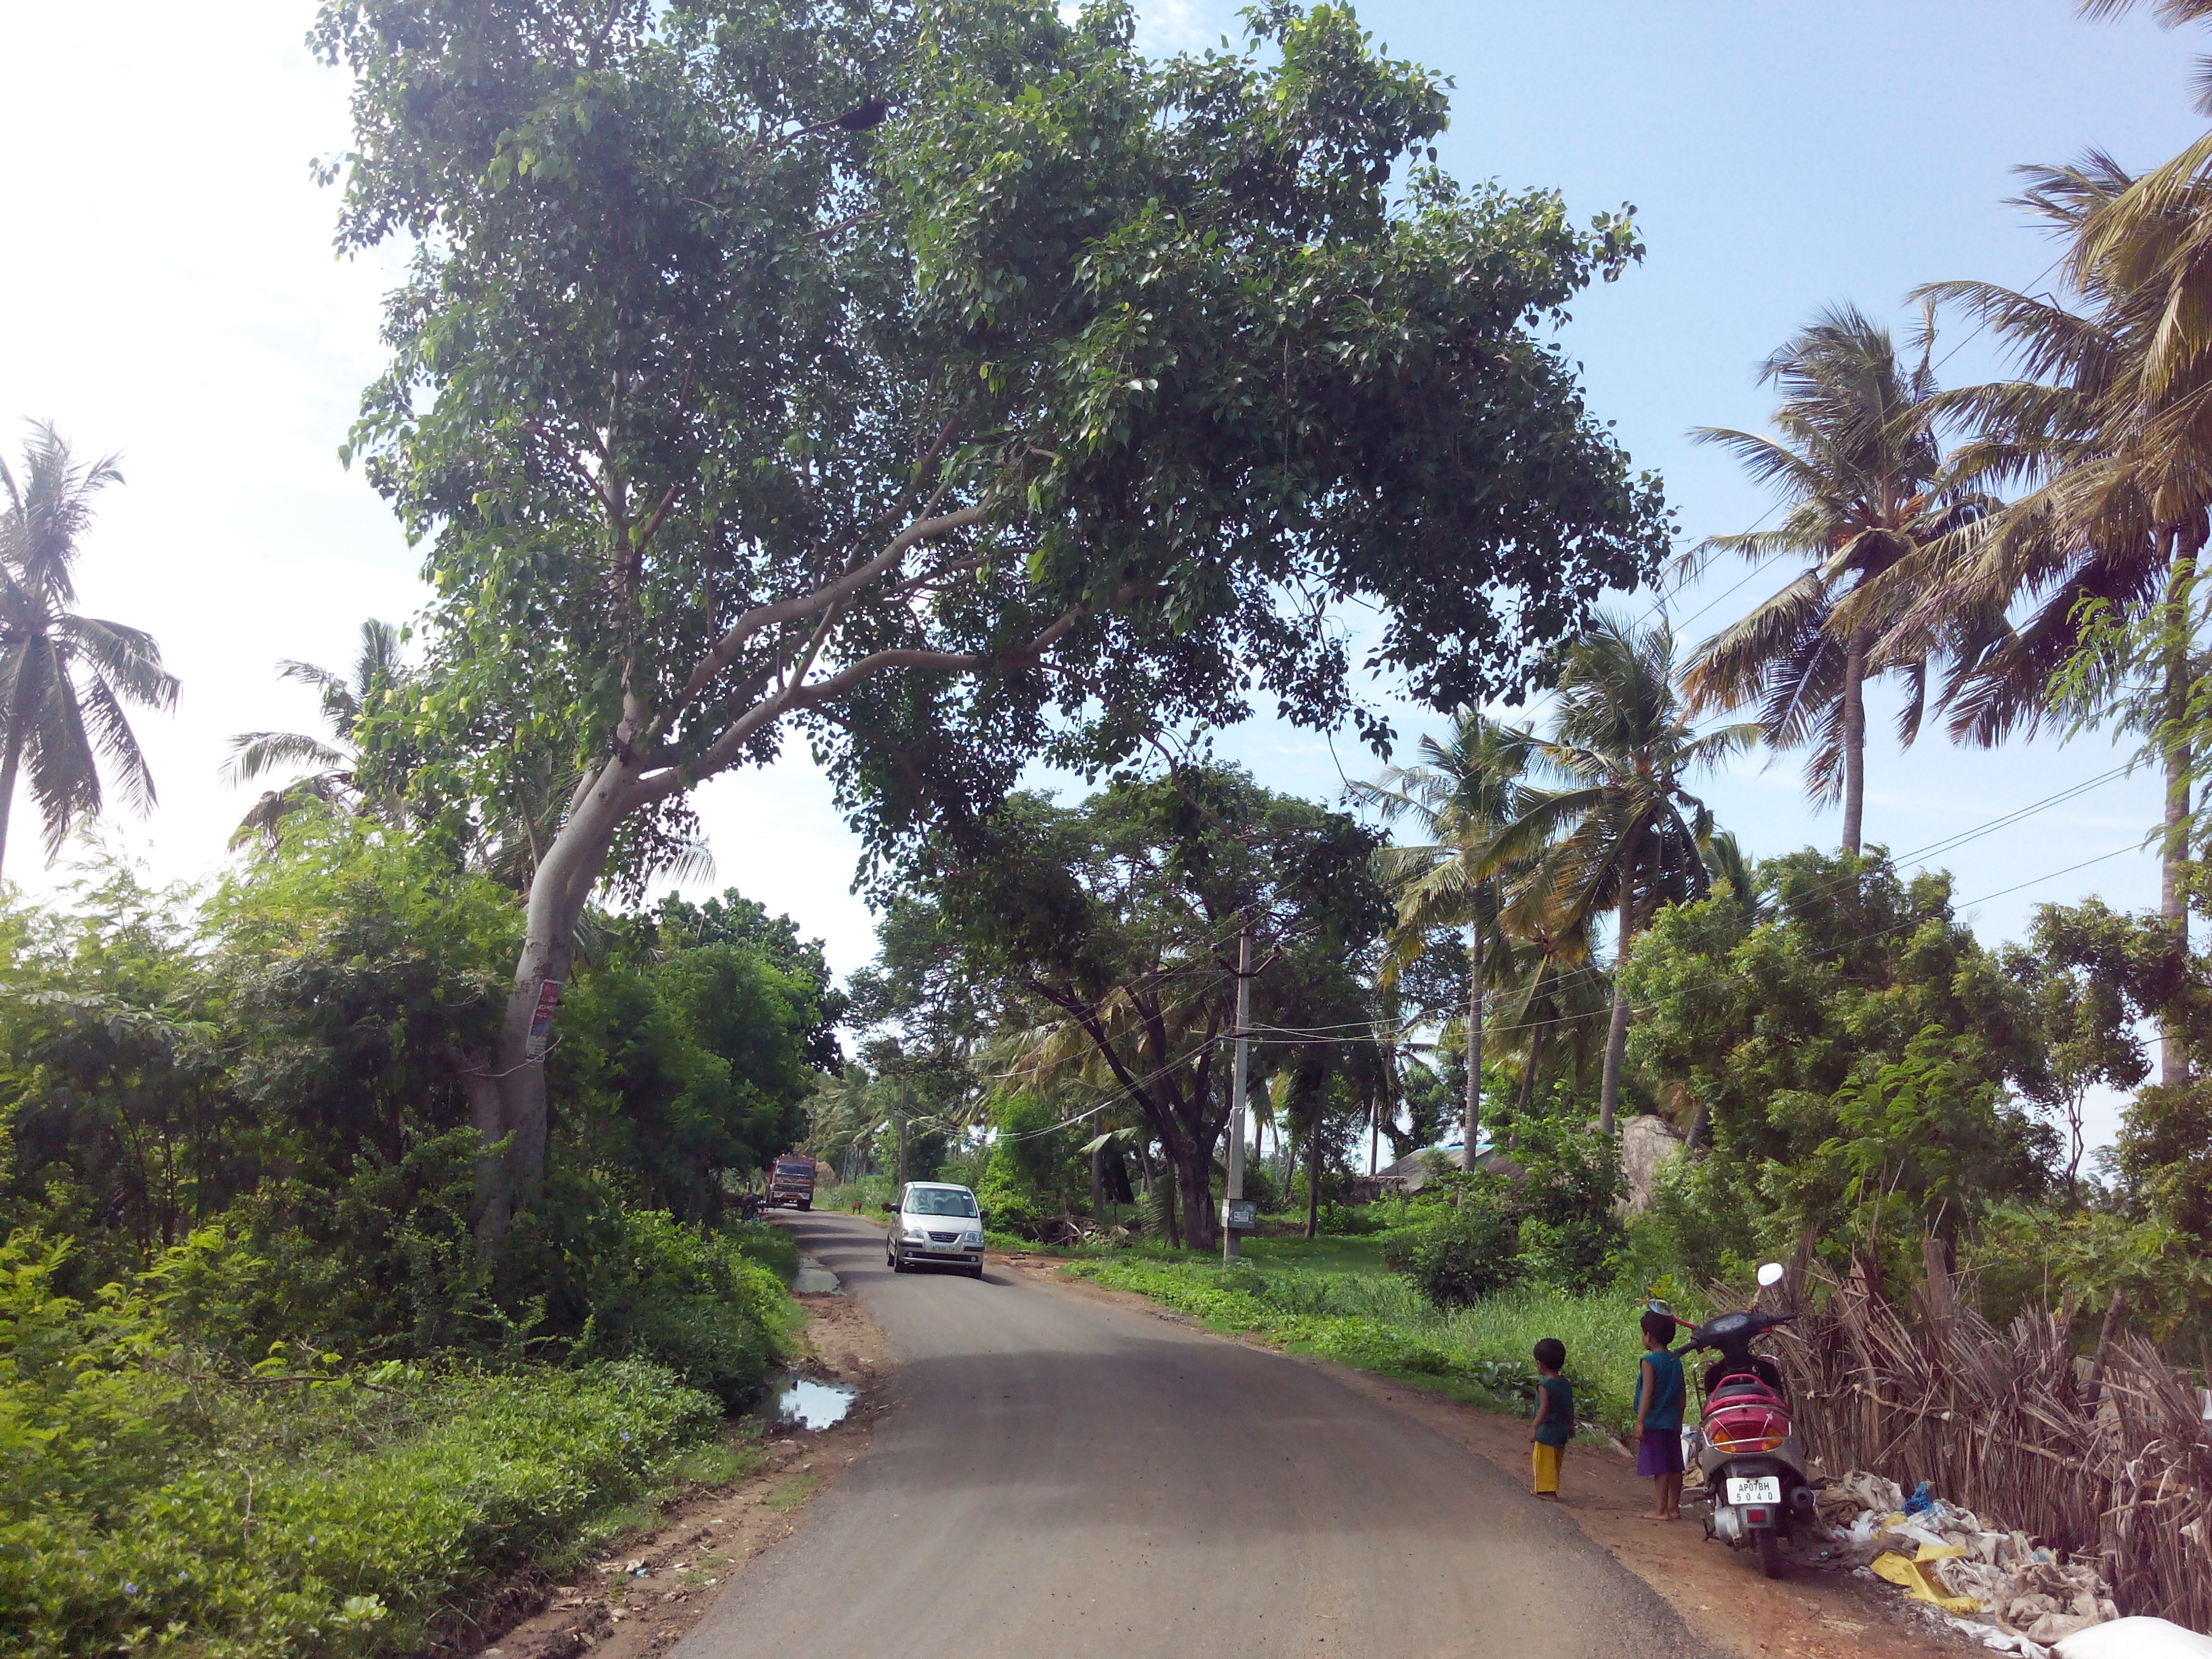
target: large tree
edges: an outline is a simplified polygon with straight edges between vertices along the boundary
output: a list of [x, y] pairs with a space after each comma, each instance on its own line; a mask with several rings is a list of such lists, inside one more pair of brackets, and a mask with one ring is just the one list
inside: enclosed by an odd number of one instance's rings
[[1447, 118], [1437, 77], [1377, 55], [1348, 10], [1259, 8], [1249, 50], [1153, 63], [1133, 50], [1129, 9], [965, 0], [912, 10], [862, 1], [333, 0], [314, 38], [356, 85], [340, 245], [410, 244], [415, 264], [387, 311], [391, 368], [370, 391], [351, 448], [426, 546], [438, 630], [416, 719], [465, 736], [486, 775], [447, 768], [441, 787], [492, 792], [516, 720], [569, 744], [581, 779], [533, 876], [487, 1132], [509, 1148], [486, 1169], [483, 1226], [495, 1235], [540, 1177], [546, 1123], [539, 1043], [587, 892], [629, 853], [682, 831], [690, 789], [805, 732], [880, 855], [927, 823], [959, 825], [1002, 798], [1028, 755], [1111, 764], [1163, 721], [1235, 720], [1257, 694], [1299, 722], [1386, 728], [1351, 699], [1339, 601], [1370, 604], [1386, 618], [1373, 658], [1440, 707], [1520, 690], [1605, 589], [1640, 578], [1664, 546], [1659, 497], [1586, 410], [1569, 362], [1538, 333], [1594, 275], [1616, 273], [1640, 251], [1625, 217], [1575, 230], [1554, 195], [1462, 189], [1421, 159]]
[[1761, 861], [1754, 873], [1757, 908], [1739, 893], [1668, 908], [1654, 918], [1620, 975], [1629, 998], [1649, 1012], [1633, 1030], [1632, 1059], [1658, 1097], [1690, 1113], [1692, 1138], [1709, 1140], [1713, 1158], [1696, 1176], [1713, 1208], [1701, 1255], [1772, 1245], [1809, 1225], [1832, 1240], [1852, 1233], [1850, 1182], [1859, 1182], [1861, 1223], [1898, 1209], [1908, 1238], [1926, 1224], [1950, 1231], [1989, 1200], [2041, 1190], [2054, 1140], [2007, 1090], [2041, 1104], [2051, 1101], [2051, 1081], [2030, 994], [1953, 914], [1949, 876], [1928, 871], [1905, 878], [1881, 856], [1829, 856], [1810, 850]]
[[77, 614], [74, 569], [97, 491], [122, 479], [113, 456], [80, 465], [51, 424], [34, 423], [20, 478], [0, 461], [0, 855], [4, 853], [19, 769], [28, 762], [30, 790], [42, 813], [47, 854], [56, 854], [72, 827], [103, 810], [100, 759], [104, 754], [131, 805], [143, 812], [155, 804], [154, 779], [125, 712], [126, 704], [165, 710], [174, 708], [179, 683], [161, 666], [159, 647], [151, 635], [137, 629]]
[[1231, 1084], [1239, 932], [1252, 935], [1252, 1079], [1293, 1070], [1310, 1094], [1334, 1075], [1372, 1071], [1378, 1050], [1364, 984], [1391, 907], [1370, 866], [1377, 837], [1345, 816], [1262, 789], [1238, 771], [1179, 766], [1162, 781], [1119, 782], [1074, 809], [1020, 796], [994, 823], [988, 848], [967, 854], [950, 846], [915, 900], [957, 946], [962, 973], [1006, 994], [1008, 1080], [1024, 1085], [1079, 1085], [1089, 1109], [1115, 1101], [1139, 1117], [1176, 1177], [1184, 1243], [1203, 1250], [1218, 1241], [1210, 1182], [1223, 1131], [1237, 1106]]

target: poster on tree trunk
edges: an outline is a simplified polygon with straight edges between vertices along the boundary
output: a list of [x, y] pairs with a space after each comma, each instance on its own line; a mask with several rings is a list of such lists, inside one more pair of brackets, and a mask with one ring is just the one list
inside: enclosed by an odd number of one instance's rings
[[550, 1047], [551, 1027], [562, 988], [562, 981], [548, 979], [541, 981], [526, 1043], [526, 1053], [531, 1059], [541, 1058]]

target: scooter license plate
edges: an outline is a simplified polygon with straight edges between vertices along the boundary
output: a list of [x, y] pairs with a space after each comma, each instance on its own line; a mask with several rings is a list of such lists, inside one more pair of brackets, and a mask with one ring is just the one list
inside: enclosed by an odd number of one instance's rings
[[1751, 1478], [1731, 1478], [1726, 1481], [1726, 1497], [1731, 1505], [1775, 1504], [1781, 1501], [1781, 1483], [1778, 1477], [1754, 1477]]

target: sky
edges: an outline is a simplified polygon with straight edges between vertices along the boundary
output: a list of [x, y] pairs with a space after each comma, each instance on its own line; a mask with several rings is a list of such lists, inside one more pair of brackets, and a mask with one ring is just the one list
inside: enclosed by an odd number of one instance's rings
[[[278, 659], [345, 665], [364, 617], [404, 620], [422, 604], [417, 560], [380, 501], [337, 457], [361, 388], [380, 368], [379, 306], [392, 263], [332, 255], [335, 197], [311, 182], [309, 162], [346, 144], [346, 85], [303, 46], [313, 9], [288, 0], [189, 7], [126, 0], [104, 7], [15, 5], [0, 20], [0, 155], [9, 156], [9, 256], [0, 270], [0, 452], [19, 449], [17, 417], [52, 420], [83, 455], [118, 453], [124, 474], [84, 544], [83, 609], [153, 630], [185, 688], [177, 713], [138, 720], [161, 798], [149, 820], [115, 819], [109, 833], [161, 879], [194, 879], [215, 868], [247, 799], [216, 781], [228, 736], [252, 728], [314, 729], [312, 696], [275, 678]], [[1564, 339], [1636, 465], [1660, 471], [1686, 539], [1753, 527], [1773, 506], [1723, 453], [1688, 441], [1692, 426], [1760, 427], [1771, 406], [1757, 364], [1823, 306], [1846, 301], [1905, 331], [1915, 285], [1952, 276], [2045, 286], [2056, 250], [2005, 201], [2018, 163], [2069, 160], [2094, 145], [2136, 168], [2162, 160], [2202, 132], [2186, 88], [2197, 40], [2130, 21], [2087, 23], [2063, 0], [1857, 0], [1818, 6], [1743, 0], [1562, 0], [1360, 6], [1378, 40], [1456, 83], [1441, 161], [1461, 178], [1559, 189], [1577, 219], [1632, 201], [1650, 253], [1641, 267], [1583, 297]], [[1984, 939], [2020, 937], [2036, 905], [2098, 894], [2127, 908], [2155, 903], [2155, 863], [2139, 844], [2157, 809], [2150, 778], [2112, 778], [1936, 855]], [[847, 972], [872, 955], [872, 918], [850, 887], [857, 846], [802, 751], [769, 769], [710, 782], [698, 800], [720, 880], [793, 915]], [[1867, 835], [1905, 860], [2106, 775], [2124, 757], [2100, 736], [1965, 751], [1933, 735], [1900, 754], [1879, 719], [1869, 758]], [[1704, 780], [1698, 792], [1756, 855], [1834, 842], [1837, 818], [1807, 804], [1791, 755]], [[1262, 719], [1224, 736], [1220, 747], [1273, 787], [1333, 799], [1380, 763], [1347, 735], [1328, 739]], [[1664, 602], [1677, 630], [1693, 643], [1787, 579], [1723, 566]], [[1142, 41], [1154, 52], [1204, 47], [1237, 27], [1233, 4], [1158, 0], [1143, 9]], [[1988, 341], [1950, 327], [1936, 349], [1947, 384], [2001, 373]], [[60, 885], [21, 816], [6, 873], [32, 892]], [[1656, 594], [1616, 601], [1629, 617], [1656, 615]], [[1403, 732], [1436, 724], [1401, 704]]]

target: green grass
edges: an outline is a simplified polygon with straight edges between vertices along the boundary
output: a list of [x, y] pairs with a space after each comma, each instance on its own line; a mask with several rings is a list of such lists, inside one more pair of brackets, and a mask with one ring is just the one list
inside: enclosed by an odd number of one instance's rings
[[778, 1512], [788, 1512], [802, 1505], [815, 1493], [820, 1484], [818, 1476], [810, 1474], [803, 1474], [795, 1477], [764, 1501], [768, 1508]]
[[[1370, 1238], [1251, 1241], [1246, 1265], [1226, 1273], [1210, 1258], [1127, 1251], [1072, 1261], [1068, 1273], [1140, 1294], [1194, 1316], [1217, 1330], [1256, 1334], [1285, 1346], [1420, 1384], [1493, 1409], [1522, 1411], [1534, 1385], [1531, 1348], [1545, 1335], [1565, 1341], [1582, 1419], [1618, 1433], [1632, 1421], [1632, 1390], [1642, 1349], [1635, 1298], [1615, 1295], [1576, 1295], [1541, 1287], [1520, 1287], [1462, 1310], [1436, 1310], [1403, 1279], [1382, 1269], [1379, 1240]], [[1341, 1270], [1307, 1265], [1316, 1259], [1346, 1262]]]
[[1261, 1268], [1291, 1267], [1312, 1271], [1377, 1277], [1389, 1273], [1382, 1259], [1382, 1236], [1337, 1237], [1324, 1235], [1310, 1242], [1303, 1237], [1247, 1237], [1241, 1247], [1243, 1256]]

